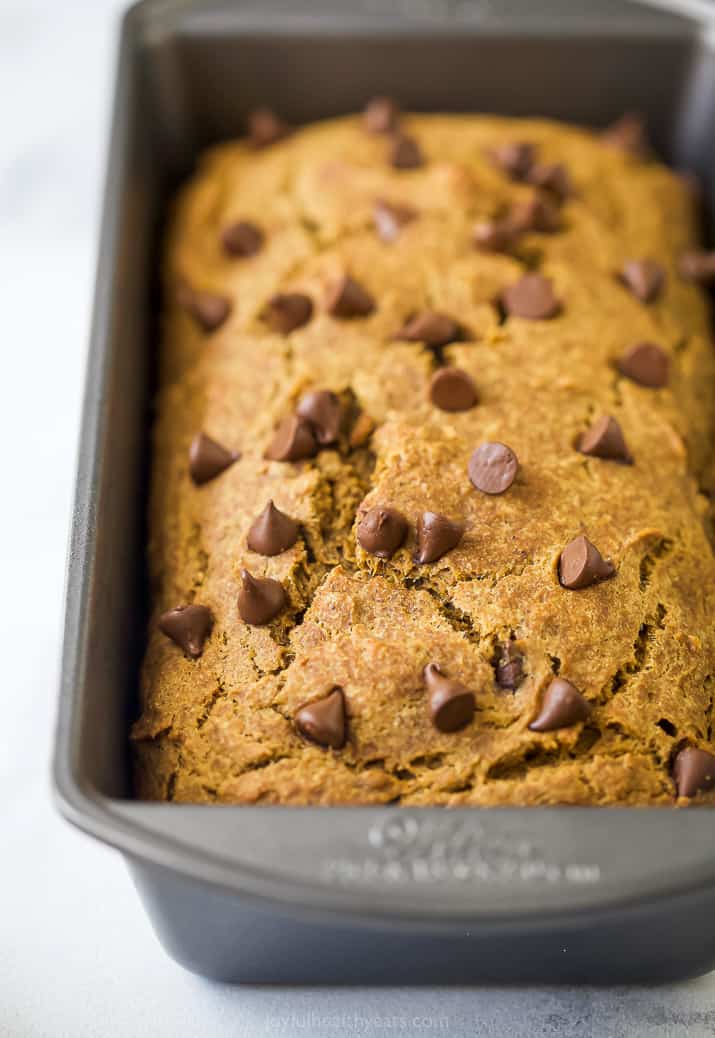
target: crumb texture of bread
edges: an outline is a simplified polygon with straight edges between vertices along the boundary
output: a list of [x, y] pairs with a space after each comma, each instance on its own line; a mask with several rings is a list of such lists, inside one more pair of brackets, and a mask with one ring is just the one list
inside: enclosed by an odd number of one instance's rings
[[[243, 140], [209, 150], [173, 204], [164, 255], [160, 379], [153, 439], [149, 558], [152, 610], [132, 740], [139, 798], [199, 803], [470, 805], [678, 805], [715, 803], [714, 777], [701, 773], [694, 795], [678, 796], [673, 761], [687, 748], [713, 753], [715, 566], [711, 544], [715, 367], [707, 297], [679, 268], [680, 256], [699, 247], [696, 206], [685, 180], [648, 157], [628, 154], [587, 130], [535, 119], [405, 114], [398, 141], [351, 116], [307, 126], [259, 148]], [[502, 451], [469, 463], [482, 444], [506, 444], [519, 463], [509, 470]], [[502, 157], [518, 141], [533, 177]], [[439, 705], [424, 681], [430, 663], [438, 673]], [[578, 691], [556, 703], [556, 678]], [[549, 728], [541, 724], [551, 692]]]

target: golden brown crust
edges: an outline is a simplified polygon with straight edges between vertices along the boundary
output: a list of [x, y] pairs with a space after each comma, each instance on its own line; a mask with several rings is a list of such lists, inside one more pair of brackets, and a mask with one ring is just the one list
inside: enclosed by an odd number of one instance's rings
[[[711, 749], [715, 564], [706, 531], [711, 488], [715, 369], [705, 298], [676, 272], [680, 255], [698, 242], [690, 195], [681, 181], [660, 165], [624, 155], [585, 131], [546, 122], [460, 116], [408, 116], [403, 123], [425, 154], [425, 166], [404, 172], [388, 165], [386, 140], [351, 118], [311, 126], [260, 152], [236, 142], [212, 150], [177, 200], [167, 246], [162, 378], [155, 431], [149, 554], [154, 608], [142, 678], [141, 715], [133, 729], [140, 797], [203, 802], [470, 804], [670, 804], [676, 801], [671, 759], [683, 744]], [[473, 243], [474, 223], [499, 218], [534, 192], [497, 169], [486, 151], [514, 139], [531, 141], [543, 163], [564, 162], [575, 185], [556, 233], [523, 233], [511, 254], [479, 250]], [[275, 427], [308, 388], [337, 392], [351, 423], [362, 412], [368, 432], [355, 449], [346, 428], [337, 445], [296, 463], [264, 459]], [[431, 723], [422, 671], [432, 661], [476, 694], [475, 718], [458, 732], [440, 732]], [[293, 725], [297, 708], [339, 686], [345, 691], [348, 742], [338, 751], [309, 743]], [[550, 320], [505, 319], [495, 300], [529, 269], [550, 278], [562, 310]], [[556, 566], [564, 545], [583, 532], [617, 568], [615, 577], [577, 592], [560, 587]], [[574, 684], [593, 707], [588, 721], [542, 734], [528, 729], [555, 672]], [[466, 474], [470, 454], [483, 441], [506, 442], [520, 459], [516, 481], [500, 496], [479, 493]], [[377, 506], [396, 509], [410, 522], [409, 538], [390, 560], [368, 554], [355, 540], [356, 517]], [[237, 599], [242, 569], [283, 582], [290, 605], [267, 626], [249, 626], [238, 616]], [[215, 623], [200, 658], [191, 659], [157, 628], [159, 614], [190, 601], [210, 607]], [[287, 551], [265, 558], [247, 549], [247, 530], [269, 502], [301, 524], [301, 537]], [[668, 388], [647, 390], [616, 372], [622, 351], [642, 340], [657, 343], [671, 360]], [[466, 524], [462, 542], [433, 564], [414, 563], [415, 525], [426, 510]], [[429, 382], [437, 363], [454, 364], [473, 378], [479, 403], [462, 413], [439, 410], [429, 401]], [[448, 314], [463, 328], [461, 340], [436, 351], [394, 337], [411, 316], [428, 311]], [[578, 438], [605, 413], [618, 419], [633, 465], [579, 454]], [[242, 456], [216, 478], [198, 487], [189, 476], [189, 445], [199, 431]], [[272, 295], [296, 292], [313, 299], [313, 317], [287, 336], [270, 331], [262, 316]], [[323, 305], [337, 277], [350, 274], [376, 301], [373, 314], [347, 320], [329, 315]], [[627, 260], [654, 258], [666, 272], [665, 288], [649, 305], [638, 300], [616, 277]], [[180, 301], [187, 286], [229, 298], [231, 313], [216, 331], [204, 331]], [[251, 257], [228, 256], [221, 246], [221, 230], [240, 219], [257, 225], [264, 245]], [[415, 211], [388, 243], [375, 232], [374, 206], [379, 199]], [[523, 658], [524, 678], [515, 691], [497, 686], [494, 666], [505, 643]], [[694, 802], [713, 802], [715, 793], [699, 793]]]

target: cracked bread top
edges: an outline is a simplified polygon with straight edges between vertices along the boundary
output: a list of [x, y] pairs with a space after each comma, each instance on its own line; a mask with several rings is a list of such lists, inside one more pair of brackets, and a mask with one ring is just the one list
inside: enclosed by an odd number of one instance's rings
[[[155, 423], [149, 554], [153, 607], [141, 685], [141, 715], [132, 728], [139, 797], [196, 802], [471, 804], [659, 804], [711, 802], [715, 565], [707, 533], [711, 485], [715, 368], [705, 296], [684, 272], [681, 257], [697, 246], [696, 213], [690, 186], [659, 163], [587, 131], [551, 122], [478, 116], [406, 115], [379, 133], [356, 117], [317, 123], [260, 148], [255, 138], [210, 150], [175, 202], [167, 240], [160, 390]], [[485, 443], [507, 444], [519, 465], [503, 493], [486, 493], [470, 477], [470, 458]], [[270, 501], [299, 527], [292, 543], [273, 555], [249, 549], [249, 532]], [[587, 586], [565, 586], [563, 550], [583, 534], [615, 573], [599, 581], [589, 560], [580, 567]], [[446, 367], [463, 372], [477, 399], [463, 411], [434, 405], [433, 373]], [[431, 562], [414, 561], [428, 511], [457, 524], [457, 543]], [[320, 443], [321, 420], [303, 401], [313, 391], [330, 391], [339, 418], [330, 443]], [[537, 276], [536, 311], [549, 289], [557, 308], [538, 316], [506, 293], [526, 275]], [[598, 449], [584, 454], [584, 434], [610, 416], [628, 448], [619, 458], [603, 429], [590, 437]], [[404, 539], [384, 558], [385, 512], [399, 514]], [[646, 343], [655, 348], [656, 377], [649, 357], [623, 358]], [[262, 544], [279, 537], [271, 514], [263, 518]], [[380, 520], [372, 541], [361, 526], [371, 514]]]

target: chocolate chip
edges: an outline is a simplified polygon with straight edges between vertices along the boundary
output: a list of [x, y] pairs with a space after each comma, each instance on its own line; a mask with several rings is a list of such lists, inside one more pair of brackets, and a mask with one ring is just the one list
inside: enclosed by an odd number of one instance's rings
[[188, 312], [204, 331], [211, 332], [219, 328], [229, 316], [232, 306], [229, 298], [204, 291], [191, 289], [183, 285], [179, 293], [179, 300]]
[[313, 312], [313, 304], [311, 299], [306, 295], [299, 293], [281, 293], [273, 296], [268, 302], [265, 312], [265, 317], [271, 329], [277, 333], [286, 335], [309, 322]]
[[461, 336], [461, 330], [459, 324], [447, 315], [436, 311], [425, 311], [410, 318], [403, 327], [397, 333], [395, 338], [401, 340], [421, 342], [430, 347], [437, 348], [459, 340]]
[[259, 626], [267, 624], [283, 610], [288, 601], [286, 593], [282, 585], [279, 581], [269, 578], [255, 578], [247, 569], [241, 569], [241, 589], [238, 596], [238, 607], [239, 613], [244, 622], [250, 625]]
[[241, 457], [240, 453], [230, 451], [214, 440], [200, 432], [192, 441], [189, 452], [189, 473], [195, 484], [202, 485], [216, 477]]
[[290, 415], [281, 421], [275, 432], [274, 438], [264, 455], [267, 459], [281, 461], [295, 461], [314, 457], [319, 449], [311, 424], [295, 415]]
[[688, 251], [681, 256], [678, 263], [679, 272], [684, 279], [706, 285], [715, 282], [715, 251], [708, 252], [702, 251]]
[[715, 786], [715, 756], [703, 750], [693, 747], [685, 747], [676, 755], [673, 766], [673, 776], [676, 786], [678, 796], [691, 798], [699, 791], [707, 791]]
[[613, 416], [607, 415], [597, 419], [581, 437], [578, 446], [579, 452], [586, 455], [609, 460], [613, 460], [628, 464], [632, 463], [633, 459], [626, 445], [621, 426]]
[[509, 644], [502, 647], [501, 655], [496, 665], [496, 678], [497, 684], [500, 688], [515, 691], [523, 680], [523, 657]]
[[417, 542], [414, 561], [419, 564], [425, 564], [437, 561], [459, 544], [464, 534], [464, 525], [454, 521], [443, 515], [427, 511], [420, 516], [417, 523]]
[[529, 231], [549, 233], [559, 230], [561, 226], [561, 219], [558, 208], [549, 198], [535, 195], [531, 199], [514, 206], [508, 220], [514, 234]]
[[529, 724], [529, 729], [538, 732], [546, 732], [567, 727], [586, 720], [590, 714], [591, 708], [588, 702], [573, 684], [562, 678], [558, 677], [553, 679], [544, 694], [541, 709], [536, 719]]
[[564, 548], [559, 558], [559, 579], [562, 586], [568, 589], [576, 590], [585, 588], [614, 576], [616, 571], [612, 561], [604, 559], [598, 549], [583, 535], [579, 535]]
[[545, 164], [540, 163], [533, 166], [528, 173], [528, 181], [535, 186], [552, 194], [561, 203], [573, 194], [573, 188], [569, 171], [563, 163]]
[[540, 320], [552, 318], [562, 309], [554, 294], [551, 281], [539, 274], [533, 273], [525, 275], [518, 281], [504, 289], [501, 295], [501, 303], [508, 314], [530, 320]]
[[340, 749], [346, 741], [346, 718], [344, 694], [340, 687], [336, 687], [327, 697], [305, 704], [298, 709], [295, 715], [295, 724], [299, 732], [312, 741], [322, 746]]
[[375, 507], [365, 513], [359, 521], [357, 531], [357, 539], [362, 548], [369, 553], [381, 558], [391, 558], [404, 542], [408, 531], [408, 523], [401, 513], [391, 508]]
[[640, 385], [649, 388], [664, 388], [669, 382], [669, 357], [658, 345], [647, 342], [641, 342], [629, 348], [618, 360], [617, 367], [620, 373]]
[[354, 449], [363, 446], [370, 438], [375, 428], [375, 420], [368, 414], [363, 412], [357, 417], [349, 438], [349, 446]]
[[366, 106], [363, 115], [365, 128], [372, 133], [389, 133], [395, 131], [399, 123], [400, 115], [400, 109], [396, 101], [389, 97], [378, 96], [371, 99]]
[[416, 218], [416, 210], [408, 206], [392, 204], [378, 199], [374, 204], [373, 217], [377, 232], [382, 241], [390, 243], [397, 239], [403, 227]]
[[646, 303], [652, 302], [660, 295], [665, 283], [665, 272], [662, 266], [652, 259], [630, 260], [624, 266], [620, 274], [621, 281], [639, 301]]
[[518, 180], [525, 180], [535, 160], [535, 149], [533, 144], [526, 142], [508, 142], [493, 148], [488, 153], [495, 164], [513, 179]]
[[260, 107], [250, 112], [248, 118], [248, 126], [251, 143], [256, 147], [260, 148], [268, 146], [285, 137], [289, 132], [289, 126], [268, 107]]
[[605, 129], [601, 135], [601, 140], [607, 145], [628, 154], [638, 157], [645, 157], [650, 151], [644, 119], [637, 113], [627, 112], [614, 123]]
[[375, 309], [375, 302], [371, 295], [357, 282], [348, 275], [342, 277], [334, 283], [329, 292], [326, 301], [326, 308], [332, 316], [346, 319], [369, 316]]
[[478, 490], [491, 495], [497, 495], [505, 492], [513, 483], [519, 467], [517, 457], [511, 448], [499, 442], [485, 442], [475, 449], [471, 456], [468, 467], [469, 477], [472, 483]]
[[344, 414], [344, 409], [338, 396], [330, 391], [322, 390], [308, 392], [302, 396], [296, 409], [297, 416], [307, 421], [312, 425], [314, 434], [318, 442], [322, 446], [334, 444], [338, 438]]
[[391, 139], [389, 154], [389, 159], [392, 166], [397, 169], [413, 169], [424, 165], [424, 158], [419, 144], [413, 137], [402, 134], [397, 134]]
[[452, 367], [444, 367], [438, 369], [433, 375], [430, 382], [429, 393], [431, 402], [440, 409], [449, 412], [459, 412], [469, 410], [476, 404], [478, 397], [476, 388], [472, 379], [467, 373], [460, 369]]
[[461, 683], [444, 676], [436, 664], [432, 663], [424, 668], [424, 678], [429, 694], [429, 707], [432, 724], [440, 731], [446, 733], [457, 731], [465, 726], [472, 720], [475, 710], [475, 694]]
[[251, 525], [247, 537], [247, 542], [249, 549], [263, 556], [275, 556], [287, 550], [296, 543], [299, 533], [299, 524], [276, 507], [271, 499], [264, 509]]
[[158, 624], [160, 631], [177, 644], [186, 654], [195, 659], [201, 656], [205, 641], [209, 634], [212, 626], [213, 620], [210, 610], [205, 606], [195, 604], [176, 607], [164, 613], [159, 617]]
[[476, 247], [484, 251], [507, 252], [513, 247], [518, 237], [519, 232], [508, 219], [485, 221], [475, 225], [473, 232], [473, 242]]
[[258, 226], [248, 221], [239, 221], [223, 229], [221, 240], [225, 251], [232, 256], [241, 257], [251, 257], [260, 251], [264, 242], [264, 233]]

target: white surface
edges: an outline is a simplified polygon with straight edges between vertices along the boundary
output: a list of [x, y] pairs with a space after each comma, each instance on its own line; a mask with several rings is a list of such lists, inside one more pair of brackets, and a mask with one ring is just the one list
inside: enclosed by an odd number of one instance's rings
[[213, 985], [187, 974], [167, 958], [155, 940], [119, 856], [72, 831], [54, 815], [49, 802], [47, 767], [54, 708], [64, 555], [85, 344], [87, 336], [105, 125], [113, 58], [115, 0], [72, 0], [68, 2], [0, 0], [0, 284], [2, 288], [0, 411], [3, 422], [3, 495], [0, 513], [3, 672], [0, 735], [0, 1038], [259, 1038], [263, 1036], [427, 1034], [521, 1038], [542, 1035], [629, 1036], [706, 1038], [715, 1034], [715, 976], [670, 989], [621, 991], [336, 989], [227, 988]]

